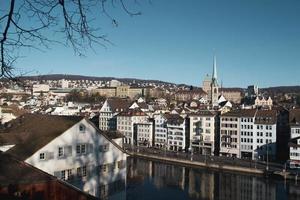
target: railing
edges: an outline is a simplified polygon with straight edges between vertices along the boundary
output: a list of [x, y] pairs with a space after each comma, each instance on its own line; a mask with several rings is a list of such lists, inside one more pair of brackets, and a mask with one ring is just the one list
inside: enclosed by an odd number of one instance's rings
[[[255, 169], [266, 170], [267, 163], [263, 161], [252, 160], [248, 159], [242, 159], [223, 156], [219, 156], [203, 155], [197, 153], [172, 151], [164, 149], [140, 147], [132, 146], [127, 146], [125, 147], [128, 153], [140, 153], [146, 155], [153, 155], [157, 157], [158, 156], [164, 158], [164, 157], [169, 158], [173, 158], [182, 160], [186, 160], [198, 162], [203, 162], [207, 164], [217, 164], [221, 166], [224, 165], [242, 167]], [[277, 163], [272, 163], [268, 162], [269, 167], [269, 171], [283, 171], [284, 167], [284, 165]]]

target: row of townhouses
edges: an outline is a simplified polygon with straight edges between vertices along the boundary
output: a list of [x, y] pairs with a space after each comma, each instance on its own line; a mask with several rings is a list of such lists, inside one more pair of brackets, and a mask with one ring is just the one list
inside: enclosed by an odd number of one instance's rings
[[[120, 132], [124, 137], [124, 143], [129, 145], [154, 147], [176, 151], [182, 151], [199, 153], [205, 155], [218, 155], [222, 156], [262, 160], [273, 160], [277, 159], [278, 154], [283, 148], [285, 153], [290, 150], [289, 158], [295, 160], [300, 160], [300, 140], [299, 127], [300, 115], [290, 122], [289, 130], [282, 134], [280, 130], [281, 117], [278, 109], [260, 109], [256, 108], [246, 109], [234, 109], [228, 112], [222, 112], [214, 110], [201, 109], [190, 111], [187, 109], [178, 112], [174, 110], [169, 112], [156, 112], [139, 105], [144, 105], [138, 102], [130, 103], [126, 99], [112, 98], [105, 101], [99, 113], [99, 128], [102, 130], [114, 130]], [[285, 147], [280, 144], [287, 137], [292, 138]], [[293, 110], [289, 115], [295, 115], [300, 112], [299, 110]], [[291, 132], [291, 136], [287, 135]], [[131, 105], [136, 104], [136, 106]]]

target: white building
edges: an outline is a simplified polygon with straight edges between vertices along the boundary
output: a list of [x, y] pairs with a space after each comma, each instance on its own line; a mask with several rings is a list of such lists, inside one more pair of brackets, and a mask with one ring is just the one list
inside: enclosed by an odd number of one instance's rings
[[49, 85], [45, 84], [35, 84], [32, 86], [32, 90], [33, 94], [34, 95], [38, 96], [39, 95], [48, 93], [50, 89]]
[[64, 79], [62, 79], [61, 82], [61, 88], [63, 88], [64, 89], [69, 88], [69, 81]]
[[265, 160], [275, 160], [276, 156], [276, 136], [277, 114], [275, 110], [242, 109], [243, 110], [235, 110], [222, 115], [221, 114], [220, 141], [221, 142], [220, 149], [220, 154], [223, 155], [241, 158], [245, 158]]
[[168, 142], [168, 149], [171, 150], [178, 151], [182, 151], [187, 150], [188, 144], [187, 145], [188, 140], [187, 139], [188, 135], [186, 133], [186, 119], [181, 117], [179, 114], [166, 114], [164, 115], [167, 120], [167, 124], [168, 136], [167, 140]]
[[291, 136], [289, 144], [289, 151], [290, 149], [289, 158], [290, 160], [299, 165], [300, 165], [300, 109], [292, 109], [294, 110], [290, 110], [290, 130]]
[[13, 111], [11, 110], [13, 109], [7, 108], [1, 108], [0, 106], [0, 124], [4, 124], [16, 118], [16, 117]]
[[119, 98], [109, 98], [108, 100], [107, 98], [100, 110], [99, 115], [99, 129], [102, 130], [116, 130], [117, 128], [117, 123], [116, 118], [117, 114], [125, 110], [130, 106], [130, 102], [126, 100]]
[[109, 82], [109, 86], [112, 87], [117, 87], [122, 85], [122, 83], [120, 81], [116, 80], [112, 80]]
[[124, 196], [126, 177], [126, 154], [121, 147], [122, 143], [122, 138], [112, 139], [98, 129], [87, 119], [80, 117], [69, 117], [28, 114], [14, 120], [11, 126], [6, 133], [1, 134], [0, 143], [4, 146], [12, 145], [6, 152], [15, 156], [19, 159], [43, 171], [68, 182], [79, 189], [97, 197], [103, 197], [109, 195], [119, 195]]
[[276, 110], [258, 110], [255, 116], [255, 121], [254, 123], [256, 131], [254, 133], [256, 136], [256, 142], [254, 139], [254, 146], [256, 155], [255, 156], [256, 159], [271, 160], [275, 160], [276, 158], [276, 138], [277, 118], [277, 114]]
[[153, 146], [153, 122], [149, 121], [149, 122], [142, 123], [138, 123], [134, 124], [134, 134], [136, 134], [137, 140], [137, 146], [145, 146], [149, 147]]
[[191, 149], [191, 151], [195, 152], [199, 152], [200, 154], [207, 155], [214, 155], [215, 151], [216, 138], [218, 133], [218, 126], [217, 113], [212, 111], [206, 110], [202, 111], [199, 111], [195, 113], [189, 115], [190, 124], [190, 128], [189, 132], [190, 136], [190, 141], [189, 141]]
[[247, 158], [254, 159], [257, 151], [256, 152], [257, 142], [257, 138], [255, 122], [255, 118], [257, 111], [256, 109], [243, 109], [245, 110], [241, 110], [240, 128], [241, 128], [240, 132], [241, 142], [241, 147], [240, 149], [242, 158]]
[[167, 124], [167, 118], [163, 115], [165, 114], [156, 114], [154, 115], [153, 115], [155, 126], [155, 135], [154, 133], [155, 142], [154, 142], [156, 147], [162, 148], [166, 148], [168, 143], [167, 140], [168, 133]]

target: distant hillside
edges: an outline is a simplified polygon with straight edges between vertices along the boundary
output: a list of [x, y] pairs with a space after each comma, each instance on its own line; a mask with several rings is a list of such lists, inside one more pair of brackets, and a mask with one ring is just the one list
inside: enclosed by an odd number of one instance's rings
[[[117, 80], [125, 83], [126, 84], [148, 84], [150, 83], [158, 85], [170, 85], [185, 88], [190, 88], [190, 85], [184, 84], [177, 84], [169, 82], [157, 80], [150, 80], [152, 79], [147, 80], [134, 78], [125, 78], [107, 77], [85, 76], [80, 75], [60, 74], [48, 74], [50, 75], [28, 76], [23, 76], [19, 78], [22, 80], [38, 80], [36, 81], [45, 80], [59, 80], [63, 79], [72, 80], [84, 80], [99, 81], [103, 81], [105, 82], [113, 80]], [[261, 87], [260, 92], [265, 93], [275, 94], [282, 93], [300, 93], [300, 86], [278, 86], [276, 87], [262, 88]], [[220, 88], [220, 91], [232, 90], [244, 92], [245, 90], [244, 88], [232, 87], [230, 88]], [[198, 87], [193, 85], [192, 89], [197, 89]]]
[[274, 94], [283, 93], [300, 93], [300, 86], [277, 86], [279, 87], [274, 87], [264, 88], [260, 89], [261, 92], [265, 92]]
[[176, 84], [168, 82], [156, 80], [147, 80], [132, 78], [123, 78], [107, 77], [103, 77], [87, 76], [77, 75], [59, 74], [48, 74], [50, 75], [31, 76], [24, 76], [19, 79], [24, 80], [58, 80], [62, 79], [71, 80], [82, 80], [101, 81], [106, 81], [117, 80], [126, 83], [133, 83], [133, 82], [137, 84], [140, 83], [150, 83], [163, 84], [167, 84], [176, 85]]

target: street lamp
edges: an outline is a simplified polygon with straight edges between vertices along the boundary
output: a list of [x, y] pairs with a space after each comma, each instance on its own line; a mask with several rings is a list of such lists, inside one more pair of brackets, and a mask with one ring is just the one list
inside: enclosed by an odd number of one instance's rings
[[191, 154], [191, 156], [190, 160], [193, 161], [193, 148], [191, 144], [189, 149], [188, 149]]
[[205, 158], [205, 164], [206, 162], [206, 153], [205, 148], [204, 146], [203, 150]]
[[268, 143], [269, 141], [267, 139], [267, 145], [266, 143], [267, 147], [266, 145], [267, 151], [267, 164], [266, 168], [267, 172], [269, 169], [268, 156]]
[[165, 140], [165, 143], [164, 146], [165, 144], [164, 151], [165, 157], [166, 155], [167, 150], [168, 144]]

